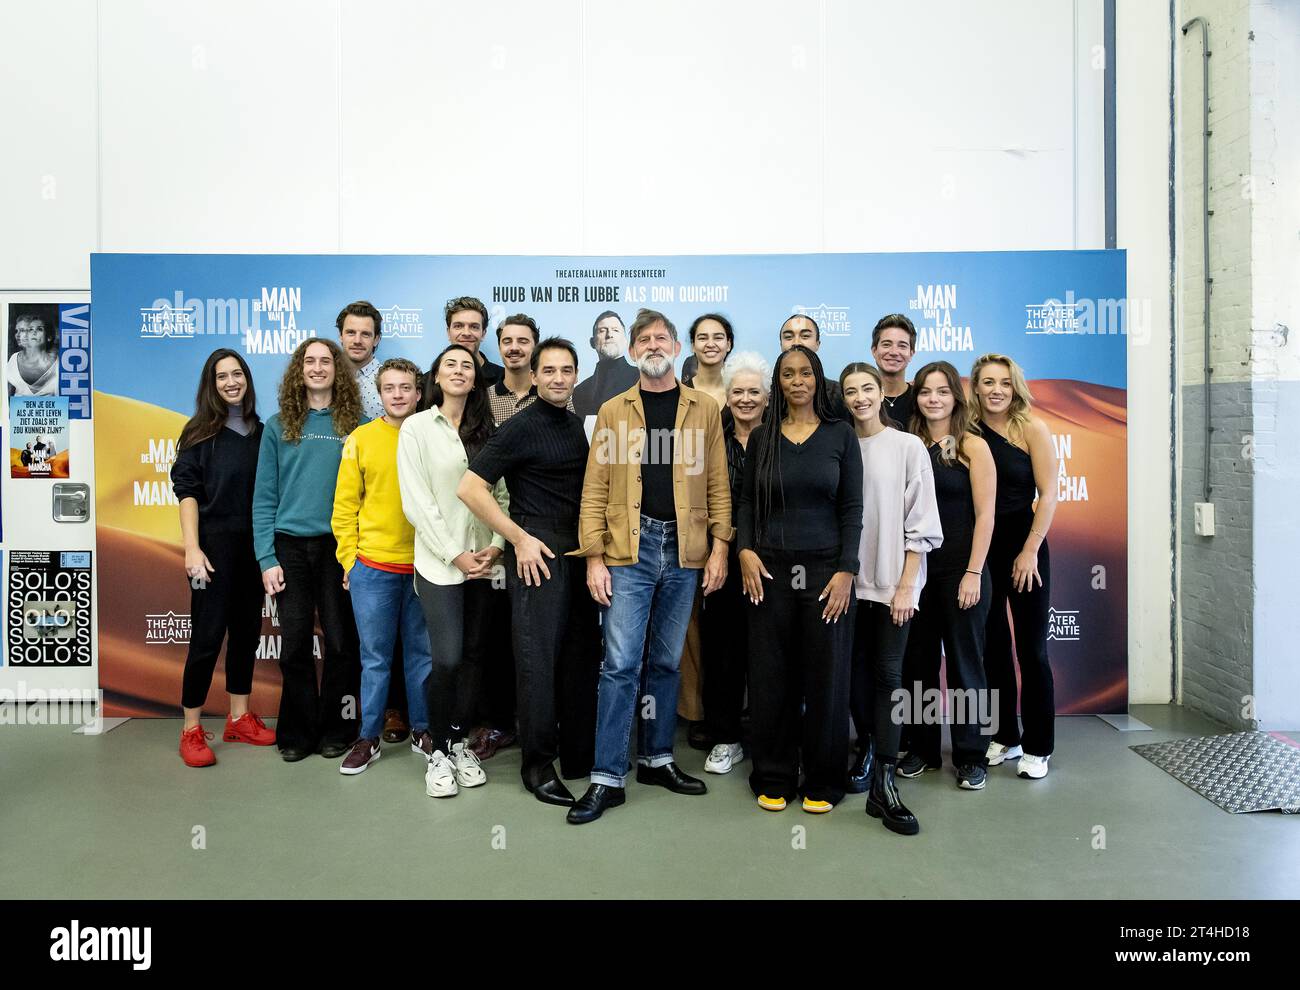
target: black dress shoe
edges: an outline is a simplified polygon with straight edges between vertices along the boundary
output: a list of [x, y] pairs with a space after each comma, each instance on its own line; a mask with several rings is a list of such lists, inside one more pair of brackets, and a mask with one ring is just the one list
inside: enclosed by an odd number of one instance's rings
[[640, 764], [637, 769], [637, 779], [638, 783], [662, 786], [675, 793], [690, 795], [703, 795], [708, 791], [704, 781], [687, 775], [681, 771], [673, 761], [664, 765], [652, 768]]
[[873, 769], [871, 785], [866, 805], [866, 813], [872, 817], [880, 819], [887, 829], [903, 835], [916, 835], [919, 831], [919, 824], [916, 818], [902, 802], [895, 784], [895, 764], [877, 761]]
[[853, 765], [848, 774], [846, 785], [847, 793], [857, 794], [867, 792], [870, 788], [875, 751], [874, 742], [874, 736], [865, 737], [864, 743], [858, 751]]
[[571, 807], [575, 804], [575, 798], [565, 785], [557, 778], [552, 778], [532, 788], [532, 795], [543, 803], [558, 806]]
[[306, 758], [311, 754], [311, 750], [288, 747], [279, 750], [282, 759], [286, 762], [297, 762]]
[[318, 751], [320, 755], [328, 759], [334, 759], [344, 755], [351, 749], [351, 744], [337, 741], [322, 742]]
[[572, 824], [582, 824], [594, 821], [600, 817], [607, 809], [619, 806], [625, 803], [625, 789], [599, 784], [591, 784], [581, 799], [577, 801], [567, 814], [567, 821]]

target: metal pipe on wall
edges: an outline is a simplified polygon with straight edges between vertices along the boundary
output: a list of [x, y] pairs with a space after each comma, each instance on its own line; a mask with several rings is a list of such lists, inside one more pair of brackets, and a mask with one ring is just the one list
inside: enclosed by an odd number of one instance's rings
[[1202, 113], [1203, 215], [1202, 222], [1204, 294], [1203, 309], [1204, 356], [1203, 360], [1205, 424], [1204, 463], [1204, 502], [1211, 502], [1211, 484], [1210, 480], [1212, 423], [1211, 412], [1211, 293], [1213, 279], [1210, 272], [1209, 223], [1212, 212], [1209, 207], [1209, 138], [1212, 132], [1209, 127], [1209, 59], [1208, 21], [1197, 15], [1182, 25], [1181, 32], [1185, 36], [1193, 24], [1200, 23], [1202, 39], [1203, 90]]

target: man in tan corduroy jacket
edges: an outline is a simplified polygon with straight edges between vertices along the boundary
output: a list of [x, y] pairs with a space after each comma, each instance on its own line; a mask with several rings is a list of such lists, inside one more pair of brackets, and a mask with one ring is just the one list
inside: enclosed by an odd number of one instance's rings
[[568, 813], [571, 824], [587, 823], [624, 801], [629, 736], [636, 709], [644, 659], [647, 697], [640, 704], [637, 781], [684, 794], [705, 794], [705, 783], [681, 772], [673, 757], [680, 656], [702, 568], [705, 595], [721, 587], [726, 578], [728, 542], [733, 538], [732, 511], [719, 409], [712, 397], [677, 382], [673, 364], [681, 349], [675, 326], [662, 313], [642, 309], [630, 328], [631, 354], [641, 372], [637, 385], [603, 403], [597, 416], [584, 481], [576, 556], [587, 557], [587, 585], [594, 599], [607, 609], [604, 619], [605, 656], [599, 681], [595, 762], [588, 791]]

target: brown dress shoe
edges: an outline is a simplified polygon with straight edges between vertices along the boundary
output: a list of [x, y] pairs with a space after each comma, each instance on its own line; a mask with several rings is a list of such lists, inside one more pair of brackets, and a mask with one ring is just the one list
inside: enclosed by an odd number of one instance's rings
[[382, 732], [383, 741], [389, 743], [399, 743], [405, 740], [409, 734], [409, 727], [398, 709], [386, 709], [384, 717], [384, 724]]
[[484, 730], [483, 734], [477, 742], [477, 747], [474, 751], [481, 761], [487, 760], [494, 756], [499, 750], [514, 744], [516, 740], [515, 733], [493, 728]]

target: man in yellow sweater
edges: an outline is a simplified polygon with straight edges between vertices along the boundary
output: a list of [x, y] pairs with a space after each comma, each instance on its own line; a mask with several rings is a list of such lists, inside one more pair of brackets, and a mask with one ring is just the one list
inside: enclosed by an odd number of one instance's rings
[[360, 736], [342, 762], [340, 772], [348, 776], [361, 773], [380, 756], [380, 736], [392, 669], [396, 632], [400, 628], [413, 750], [428, 757], [433, 752], [423, 686], [431, 668], [428, 634], [414, 587], [414, 531], [403, 512], [398, 480], [397, 449], [401, 423], [418, 409], [420, 370], [412, 361], [396, 358], [385, 361], [378, 369], [375, 383], [383, 405], [383, 416], [356, 429], [346, 440], [337, 477], [332, 522], [345, 587], [350, 593], [360, 641], [362, 671]]

